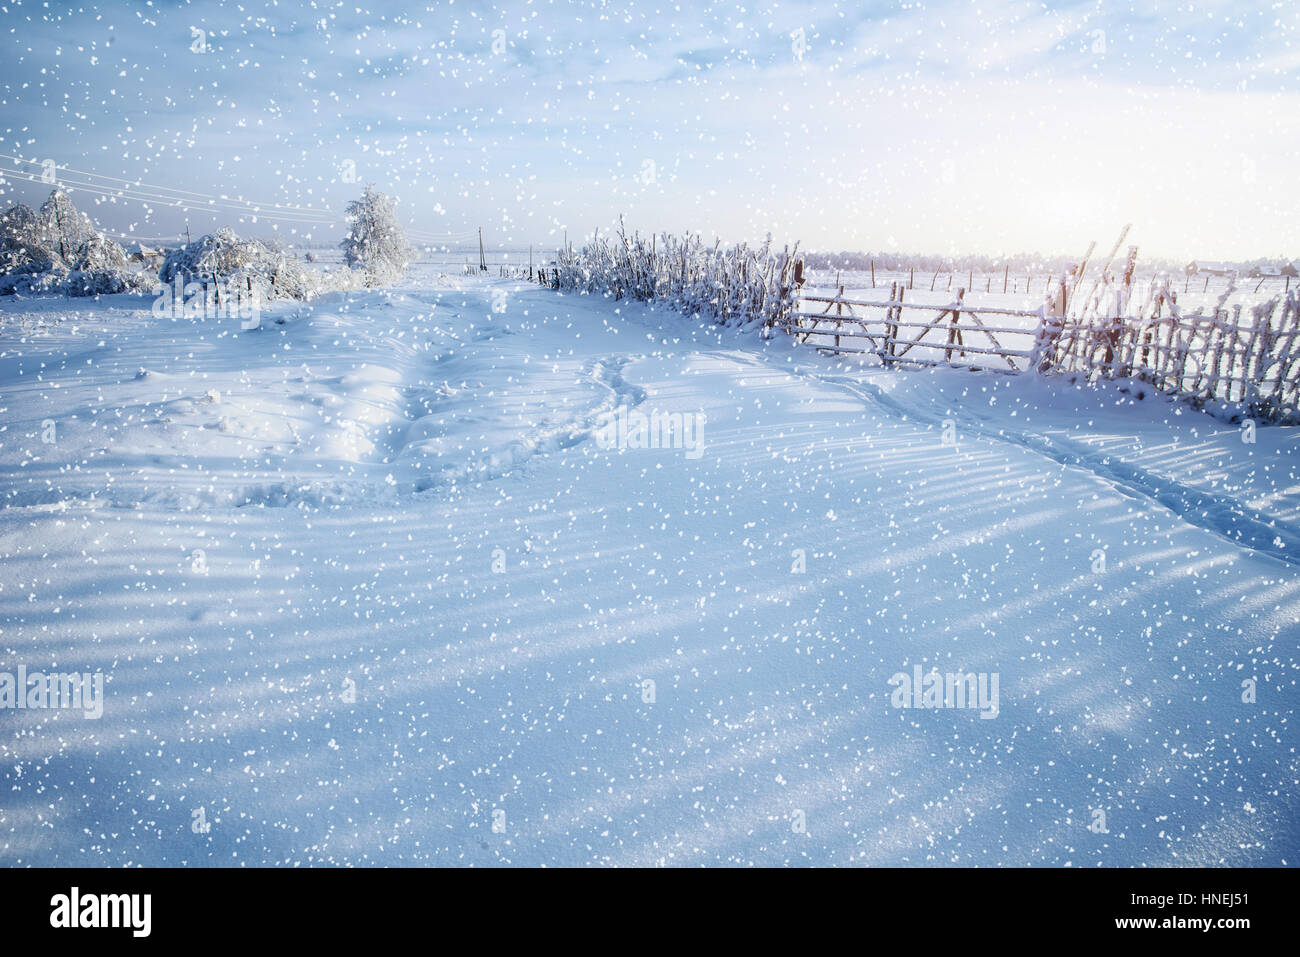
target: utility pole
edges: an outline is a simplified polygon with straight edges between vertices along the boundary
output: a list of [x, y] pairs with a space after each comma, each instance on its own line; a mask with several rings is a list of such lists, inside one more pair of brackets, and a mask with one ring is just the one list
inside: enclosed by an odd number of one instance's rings
[[480, 265], [480, 272], [487, 272], [482, 235], [482, 228], [479, 227]]

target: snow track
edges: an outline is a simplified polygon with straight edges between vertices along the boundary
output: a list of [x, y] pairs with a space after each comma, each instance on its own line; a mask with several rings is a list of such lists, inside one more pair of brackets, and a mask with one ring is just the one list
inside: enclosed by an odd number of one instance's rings
[[872, 407], [905, 421], [919, 422], [940, 430], [949, 418], [957, 424], [961, 436], [975, 436], [1024, 448], [1060, 466], [1087, 472], [1135, 500], [1162, 506], [1186, 523], [1221, 537], [1227, 543], [1278, 559], [1291, 566], [1300, 565], [1300, 530], [1279, 518], [1251, 508], [1236, 497], [1215, 494], [1186, 486], [1103, 452], [1094, 451], [1068, 439], [1018, 431], [1002, 425], [990, 426], [961, 409], [941, 412], [899, 399], [868, 379], [829, 373], [809, 373], [816, 381], [847, 390]]

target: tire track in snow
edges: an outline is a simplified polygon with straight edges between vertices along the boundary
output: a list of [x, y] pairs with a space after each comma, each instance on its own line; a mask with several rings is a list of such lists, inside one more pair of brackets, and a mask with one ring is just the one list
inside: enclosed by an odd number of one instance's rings
[[1292, 566], [1300, 566], [1300, 532], [1285, 522], [1250, 507], [1232, 497], [1195, 489], [1114, 457], [1111, 453], [1089, 451], [1065, 440], [984, 425], [980, 420], [965, 412], [937, 414], [902, 402], [873, 384], [844, 375], [816, 373], [788, 367], [788, 373], [850, 392], [865, 403], [897, 418], [910, 419], [941, 428], [944, 419], [956, 419], [970, 434], [1031, 452], [1061, 466], [1090, 474], [1132, 500], [1163, 507], [1187, 524], [1210, 533], [1233, 546], [1274, 558]]

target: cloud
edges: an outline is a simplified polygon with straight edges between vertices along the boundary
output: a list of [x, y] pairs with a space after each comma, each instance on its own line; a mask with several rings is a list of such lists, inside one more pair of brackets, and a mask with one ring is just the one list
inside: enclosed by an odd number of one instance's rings
[[[182, 5], [65, 7], [10, 0], [0, 22], [0, 152], [201, 192], [340, 210], [358, 187], [339, 176], [346, 166], [400, 195], [406, 216], [452, 234], [484, 222], [509, 222], [521, 244], [566, 227], [581, 234], [624, 213], [652, 228], [689, 226], [740, 239], [772, 231], [816, 245], [881, 245], [883, 233], [924, 249], [956, 240], [977, 245], [1073, 244], [1100, 210], [1172, 218], [1176, 205], [1153, 196], [1200, 196], [1201, 217], [1159, 241], [1237, 244], [1275, 246], [1296, 240], [1265, 188], [1300, 144], [1294, 122], [1299, 47], [1295, 14], [1215, 2], [1145, 14], [1092, 2], [1043, 5], [1016, 0], [858, 5], [838, 2], [683, 5], [575, 0], [369, 5], [258, 8], [217, 0]], [[102, 214], [150, 233], [202, 224], [203, 215], [120, 204]], [[1243, 185], [1233, 163], [1249, 153], [1260, 178]], [[10, 193], [30, 198], [33, 186], [13, 182]], [[1249, 206], [1229, 209], [1222, 192]]]

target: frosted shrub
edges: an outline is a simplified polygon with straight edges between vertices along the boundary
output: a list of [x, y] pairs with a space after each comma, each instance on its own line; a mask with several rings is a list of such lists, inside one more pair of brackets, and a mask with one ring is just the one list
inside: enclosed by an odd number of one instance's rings
[[792, 301], [797, 247], [773, 254], [770, 237], [761, 247], [752, 249], [745, 243], [724, 250], [719, 243], [707, 247], [698, 236], [677, 237], [667, 234], [647, 240], [636, 236], [629, 238], [621, 224], [617, 238], [597, 237], [578, 251], [562, 250], [557, 260], [556, 283], [558, 289], [646, 301], [661, 301], [688, 315], [708, 317], [720, 323], [762, 321], [766, 326], [782, 320]]
[[100, 234], [92, 234], [81, 246], [70, 272], [64, 281], [63, 293], [72, 296], [82, 296], [131, 292], [148, 292], [153, 286], [152, 276], [132, 269], [122, 246], [113, 240]]
[[190, 282], [234, 284], [263, 301], [278, 299], [305, 300], [329, 288], [321, 276], [307, 269], [281, 249], [275, 249], [255, 239], [241, 238], [230, 227], [223, 227], [216, 233], [202, 236], [197, 240], [169, 253], [158, 274], [161, 284], [170, 286], [179, 282], [182, 288]]
[[222, 227], [217, 233], [205, 235], [190, 243], [169, 252], [160, 270], [159, 279], [165, 284], [179, 279], [183, 282], [202, 281], [216, 277], [224, 278], [236, 273], [259, 268], [271, 254], [259, 241], [239, 237], [230, 227]]

